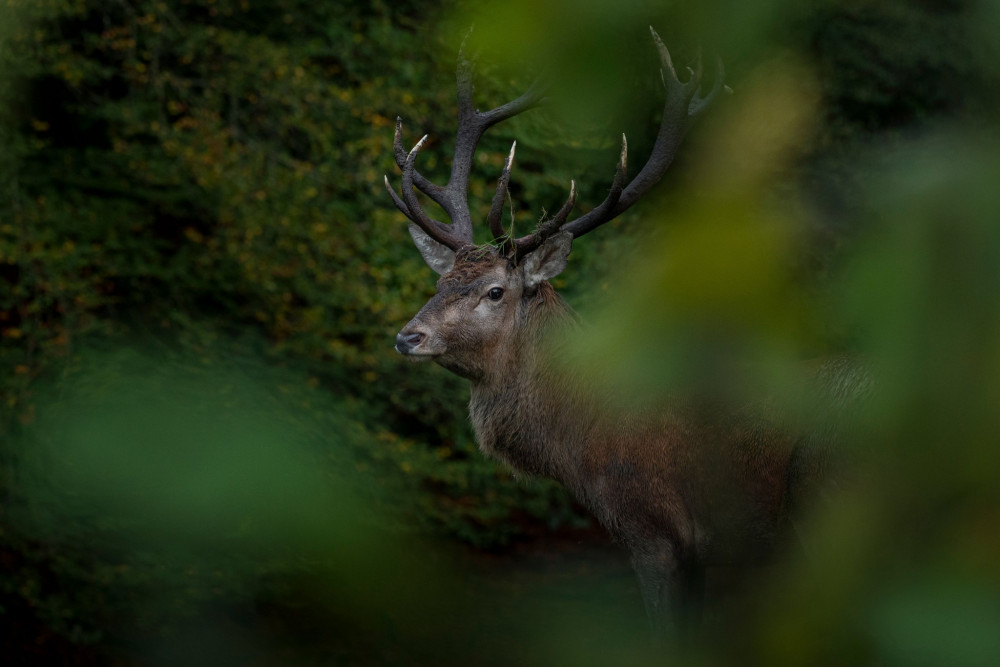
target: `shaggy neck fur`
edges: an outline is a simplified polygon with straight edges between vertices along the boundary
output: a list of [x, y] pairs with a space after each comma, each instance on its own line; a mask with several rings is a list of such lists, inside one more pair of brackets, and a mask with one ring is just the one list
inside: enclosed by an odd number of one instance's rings
[[577, 464], [591, 424], [579, 416], [593, 413], [579, 408], [583, 399], [576, 383], [562, 368], [557, 369], [552, 357], [558, 354], [559, 343], [576, 328], [576, 315], [547, 282], [541, 284], [534, 295], [521, 304], [518, 314], [519, 340], [502, 351], [501, 363], [496, 364], [497, 372], [472, 382], [470, 414], [480, 447], [488, 455], [503, 461], [518, 472], [555, 478], [577, 492], [582, 489]]

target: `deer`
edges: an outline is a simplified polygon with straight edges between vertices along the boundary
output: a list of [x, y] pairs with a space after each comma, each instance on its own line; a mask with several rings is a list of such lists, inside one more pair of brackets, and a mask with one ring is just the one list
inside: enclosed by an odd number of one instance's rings
[[[728, 92], [721, 60], [717, 58], [713, 84], [703, 95], [701, 55], [682, 82], [667, 48], [652, 26], [650, 30], [658, 54], [665, 97], [660, 125], [649, 158], [633, 178], [627, 178], [627, 140], [623, 134], [620, 154], [607, 198], [588, 212], [570, 221], [577, 195], [573, 180], [565, 203], [531, 233], [516, 239], [505, 231], [501, 219], [508, 191], [516, 141], [505, 161], [486, 220], [494, 242], [476, 246], [467, 194], [470, 169], [477, 144], [487, 129], [542, 102], [545, 88], [536, 81], [519, 98], [491, 110], [477, 111], [473, 101], [473, 64], [460, 49], [457, 73], [458, 127], [450, 178], [444, 187], [431, 182], [416, 169], [416, 159], [427, 139], [426, 134], [407, 152], [402, 143], [402, 118], [397, 118], [392, 151], [402, 176], [398, 194], [385, 176], [385, 185], [396, 207], [410, 221], [409, 232], [424, 261], [439, 275], [436, 293], [396, 335], [395, 350], [413, 361], [432, 361], [471, 382], [470, 417], [480, 451], [520, 474], [548, 476], [562, 483], [629, 552], [650, 623], [659, 634], [698, 624], [704, 597], [706, 566], [760, 560], [770, 554], [785, 528], [791, 476], [797, 468], [795, 438], [751, 414], [719, 414], [682, 402], [655, 411], [608, 409], [608, 401], [557, 359], [560, 343], [578, 332], [577, 315], [548, 282], [565, 269], [573, 240], [610, 221], [640, 200], [666, 173], [688, 131], [722, 92]], [[450, 218], [450, 224], [431, 218], [421, 205], [417, 190], [438, 204]]]

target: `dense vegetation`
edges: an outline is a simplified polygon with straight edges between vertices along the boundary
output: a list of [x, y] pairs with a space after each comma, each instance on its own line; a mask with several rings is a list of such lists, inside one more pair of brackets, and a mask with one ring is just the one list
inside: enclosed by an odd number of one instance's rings
[[[421, 466], [418, 474], [454, 495], [477, 500], [484, 484], [502, 494], [509, 510], [524, 505], [526, 493], [470, 454], [460, 382], [429, 367], [404, 367], [391, 349], [392, 335], [434, 282], [412, 249], [404, 226], [386, 203], [382, 174], [394, 170], [389, 150], [396, 113], [439, 136], [450, 135], [452, 44], [427, 49], [418, 7], [355, 3], [271, 3], [212, 2], [158, 3], [54, 3], [34, 8], [38, 23], [12, 36], [15, 108], [5, 153], [11, 191], [3, 267], [11, 288], [4, 295], [4, 363], [15, 375], [3, 388], [5, 402], [24, 419], [31, 419], [31, 381], [89, 332], [130, 336], [150, 329], [198, 346], [234, 330], [259, 332], [270, 356], [293, 364], [362, 413], [401, 465]], [[431, 443], [436, 455], [406, 457], [404, 437]], [[489, 186], [486, 176], [474, 180], [477, 195]], [[501, 158], [498, 151], [486, 163], [495, 167]]]
[[[737, 101], [693, 137], [679, 164], [706, 179], [729, 177], [731, 189], [709, 194], [690, 177], [665, 184], [674, 200], [706, 199], [704, 210], [681, 204], [678, 227], [720, 212], [795, 202], [794, 239], [749, 267], [731, 266], [725, 253], [761, 239], [708, 223], [704, 248], [690, 235], [677, 237], [681, 266], [727, 270], [750, 291], [723, 298], [701, 283], [663, 285], [670, 273], [630, 286], [619, 323], [657, 303], [707, 303], [737, 314], [747, 293], [763, 321], [751, 334], [794, 338], [797, 352], [888, 345], [879, 335], [923, 345], [868, 311], [878, 309], [836, 281], [859, 236], [905, 207], [919, 221], [920, 178], [946, 202], [962, 190], [968, 228], [942, 266], [946, 275], [972, 246], [996, 253], [995, 235], [975, 225], [996, 200], [976, 201], [989, 152], [973, 155], [953, 184], [933, 169], [894, 172], [874, 198], [868, 187], [873, 169], [940, 128], [990, 127], [996, 69], [981, 40], [992, 15], [970, 1], [772, 3], [716, 25], [712, 11], [737, 12], [732, 2], [687, 10], [641, 3], [509, 3], [497, 10], [466, 2], [382, 2], [279, 0], [9, 0], [0, 11], [0, 424], [0, 617], [8, 619], [7, 652], [21, 651], [23, 637], [47, 645], [110, 645], [133, 633], [169, 633], [170, 624], [208, 601], [240, 596], [293, 607], [311, 586], [303, 568], [345, 596], [342, 609], [373, 608], [330, 562], [329, 553], [356, 539], [361, 582], [374, 582], [400, 534], [445, 535], [481, 547], [498, 547], [521, 535], [587, 521], [557, 485], [537, 480], [517, 480], [477, 454], [465, 419], [465, 384], [432, 365], [402, 364], [390, 347], [393, 335], [430, 293], [433, 283], [383, 189], [383, 173], [396, 180], [390, 140], [399, 114], [407, 144], [426, 132], [433, 138], [420, 160], [432, 177], [445, 176], [453, 125], [455, 52], [473, 16], [479, 19], [471, 41], [483, 51], [478, 102], [492, 106], [513, 97], [531, 80], [532, 63], [547, 57], [562, 80], [552, 105], [494, 129], [483, 141], [469, 196], [483, 212], [510, 142], [517, 136], [516, 224], [525, 226], [563, 199], [570, 177], [583, 185], [583, 207], [599, 202], [616, 155], [614, 127], [628, 127], [632, 154], [644, 155], [660, 100], [647, 46], [634, 30], [654, 21], [688, 62], [696, 49], [694, 30], [726, 58]], [[971, 330], [997, 313], [978, 300], [996, 277], [987, 256], [955, 284], [970, 290], [967, 310], [944, 309], [953, 292], [920, 282], [935, 228], [915, 221], [900, 243], [917, 254], [889, 278], [877, 272], [881, 254], [861, 263], [901, 300], [915, 285], [929, 293], [909, 311], [935, 335], [934, 354], [946, 357], [952, 344], [990, 359], [996, 344], [929, 325], [981, 312]], [[597, 311], [636, 241], [650, 238], [642, 210], [576, 247], [570, 269], [559, 281], [576, 304]], [[754, 297], [755, 269], [771, 262], [793, 264], [796, 287], [816, 302], [858, 303], [859, 323], [820, 307], [803, 334], [786, 322], [783, 305]], [[650, 323], [630, 330], [626, 345], [636, 352], [654, 350]], [[741, 132], [734, 119], [755, 113], [786, 126]], [[755, 148], [770, 161], [755, 171], [739, 155], [722, 169], [731, 152]], [[519, 58], [496, 67], [498, 45], [509, 38]], [[176, 489], [177, 496], [142, 501], [146, 487]], [[908, 398], [940, 406], [964, 409], [934, 393]], [[301, 493], [269, 492], [271, 474]], [[342, 526], [317, 543], [311, 531], [320, 524]], [[623, 343], [602, 324], [593, 343]], [[899, 382], [905, 383], [913, 357], [898, 357]], [[899, 433], [936, 433], [943, 422], [931, 422]], [[603, 114], [596, 120], [579, 111], [584, 98]], [[965, 438], [982, 437], [989, 422], [974, 422]], [[932, 150], [919, 160], [950, 171]], [[526, 21], [534, 27], [512, 36], [502, 29]], [[695, 156], [701, 150], [717, 157], [707, 169]], [[205, 507], [219, 508], [208, 525], [198, 517]], [[200, 477], [199, 466], [232, 474]], [[412, 608], [405, 594], [396, 602], [402, 615]], [[155, 462], [133, 453], [142, 441]], [[676, 367], [646, 367], [666, 378]], [[766, 104], [769, 93], [792, 111]], [[908, 378], [922, 387], [938, 376]], [[719, 149], [716, 133], [736, 143]], [[149, 523], [175, 526], [162, 535]]]

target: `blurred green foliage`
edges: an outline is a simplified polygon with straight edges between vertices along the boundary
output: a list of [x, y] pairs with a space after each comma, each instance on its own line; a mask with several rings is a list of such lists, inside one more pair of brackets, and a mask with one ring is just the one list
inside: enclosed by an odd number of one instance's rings
[[[1000, 19], [995, 3], [856, 3], [818, 3], [815, 14], [796, 17], [795, 26], [812, 26], [813, 62], [778, 49], [746, 71], [731, 102], [717, 113], [685, 180], [701, 187], [700, 195], [646, 214], [659, 227], [618, 282], [622, 296], [602, 312], [590, 334], [577, 341], [573, 363], [588, 369], [607, 395], [630, 404], [693, 394], [736, 408], [761, 404], [788, 425], [836, 426], [854, 473], [822, 493], [822, 500], [799, 535], [807, 555], [762, 572], [753, 593], [714, 619], [695, 655], [708, 664], [787, 664], [990, 665], [1000, 660], [1000, 544], [995, 537], [1000, 508], [1000, 452], [997, 447], [1000, 343], [1000, 241], [995, 86], [1000, 68], [994, 43], [981, 41]], [[833, 393], [859, 397], [854, 406], [830, 399], [818, 403], [805, 388], [815, 368], [805, 358], [853, 354], [868, 371], [847, 376]]]
[[[414, 252], [404, 224], [387, 204], [381, 174], [394, 171], [390, 150], [394, 117], [403, 114], [409, 128], [450, 136], [456, 39], [439, 37], [429, 26], [440, 11], [420, 3], [310, 3], [290, 1], [54, 2], [4, 3], [0, 169], [4, 191], [0, 214], [0, 394], [5, 416], [0, 425], [6, 467], [18, 461], [22, 430], [35, 428], [46, 399], [38, 394], [38, 381], [89, 365], [87, 341], [171, 339], [197, 356], [213, 357], [249, 329], [267, 341], [254, 349], [276, 363], [292, 363], [309, 383], [339, 397], [351, 424], [367, 433], [351, 442], [370, 452], [368, 473], [389, 484], [417, 486], [406, 524], [485, 546], [506, 543], [532, 521], [554, 526], [583, 520], [564, 493], [551, 482], [522, 483], [478, 456], [466, 422], [464, 384], [438, 369], [401, 364], [392, 348], [393, 335], [434, 286], [430, 272]], [[55, 560], [44, 560], [51, 547], [36, 536], [7, 529], [1, 536], [4, 552], [39, 563], [23, 575], [52, 577], [74, 591], [80, 561], [96, 558], [82, 541]], [[99, 619], [103, 595], [48, 607], [15, 580], [5, 594], [35, 610], [43, 623], [79, 640], [97, 640], [95, 632], [78, 634], [63, 617]], [[501, 163], [506, 139], [496, 139], [482, 155], [484, 173], [474, 179], [477, 196], [489, 189], [486, 173]], [[23, 491], [5, 484], [11, 503]]]
[[18, 456], [5, 509], [9, 529], [29, 542], [20, 544], [20, 565], [5, 571], [2, 594], [32, 608], [52, 630], [84, 644], [127, 634], [166, 631], [215, 601], [237, 601], [260, 592], [261, 580], [306, 576], [335, 593], [335, 600], [358, 619], [387, 606], [384, 595], [392, 595], [394, 607], [403, 604], [414, 583], [431, 581], [429, 568], [409, 583], [393, 537], [374, 519], [389, 496], [358, 472], [371, 467], [379, 453], [364, 449], [374, 438], [328, 395], [291, 373], [236, 356], [193, 359], [173, 348], [89, 349], [71, 372], [38, 381], [35, 424], [18, 430], [15, 440]]
[[[170, 638], [172, 627], [200, 614], [222, 621], [236, 600], [320, 617], [338, 638], [368, 651], [390, 626], [409, 663], [437, 662], [430, 588], [448, 588], [430, 553], [399, 536], [441, 532], [480, 547], [498, 546], [527, 531], [580, 523], [581, 513], [553, 483], [512, 479], [477, 453], [466, 422], [464, 384], [437, 367], [402, 363], [391, 349], [393, 335], [430, 293], [433, 282], [382, 188], [383, 173], [395, 181], [391, 142], [396, 114], [403, 117], [404, 143], [429, 133], [420, 169], [445, 181], [454, 130], [454, 56], [471, 23], [470, 47], [481, 52], [477, 99], [484, 108], [513, 98], [542, 70], [554, 81], [551, 104], [504, 124], [485, 136], [470, 185], [472, 205], [482, 215], [511, 140], [519, 139], [513, 216], [520, 229], [563, 201], [570, 178], [578, 179], [582, 209], [603, 199], [623, 129], [637, 164], [649, 149], [662, 99], [646, 25], [656, 25], [681, 65], [698, 53], [722, 55], [736, 93], [694, 130], [658, 199], [575, 245], [571, 267], [556, 284], [597, 323], [580, 347], [624, 397], [694, 387], [734, 400], [774, 393], [796, 414], [798, 358], [847, 350], [862, 354], [879, 370], [875, 398], [852, 427], [865, 435], [850, 442], [879, 482], [819, 513], [811, 532], [819, 556], [762, 577], [760, 600], [745, 602], [747, 618], [717, 621], [728, 637], [688, 657], [707, 663], [995, 664], [998, 603], [996, 407], [1000, 394], [996, 145], [997, 3], [956, 0], [771, 2], [378, 2], [279, 0], [11, 0], [0, 6], [0, 534], [0, 611], [24, 637], [103, 645], [131, 636]], [[519, 620], [549, 631], [512, 630], [523, 662], [594, 664], [609, 651], [628, 663], [648, 658], [645, 647], [594, 645], [600, 601], [560, 624], [532, 613]], [[216, 639], [160, 655], [162, 665], [226, 652]], [[400, 664], [404, 656], [383, 649], [370, 661]], [[325, 655], [314, 662], [358, 662], [353, 655]]]

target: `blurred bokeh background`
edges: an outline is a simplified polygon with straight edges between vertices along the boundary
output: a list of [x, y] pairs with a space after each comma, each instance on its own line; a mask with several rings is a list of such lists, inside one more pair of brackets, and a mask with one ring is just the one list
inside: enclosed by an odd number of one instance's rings
[[[0, 651], [4, 664], [144, 665], [347, 664], [767, 664], [994, 665], [1000, 663], [1000, 141], [998, 126], [1000, 3], [993, 0], [642, 1], [556, 0], [381, 2], [281, 0], [4, 0], [0, 12]], [[466, 417], [466, 384], [436, 366], [404, 363], [392, 349], [394, 335], [433, 291], [433, 284], [381, 182], [396, 179], [391, 132], [399, 114], [406, 144], [429, 134], [420, 169], [446, 181], [454, 129], [454, 66], [463, 37], [478, 55], [477, 106], [497, 107], [542, 75], [553, 83], [548, 103], [491, 130], [480, 144], [469, 199], [483, 216], [511, 141], [518, 141], [511, 214], [519, 234], [561, 203], [575, 178], [583, 211], [601, 202], [612, 177], [621, 132], [628, 134], [633, 171], [648, 155], [663, 100], [648, 25], [657, 28], [680, 66], [719, 55], [733, 91], [693, 130], [663, 184], [648, 201], [575, 244], [569, 267], [555, 284], [589, 323], [573, 346], [573, 362], [593, 372], [598, 390], [643, 401], [686, 390], [740, 404], [766, 396], [776, 413], [805, 430], [837, 426], [851, 481], [814, 510], [806, 531], [807, 553], [787, 555], [716, 597], [701, 642], [652, 647], [626, 559], [556, 483], [518, 479], [478, 454]], [[803, 361], [846, 356], [868, 369], [856, 410], [811, 399], [801, 391]]]

